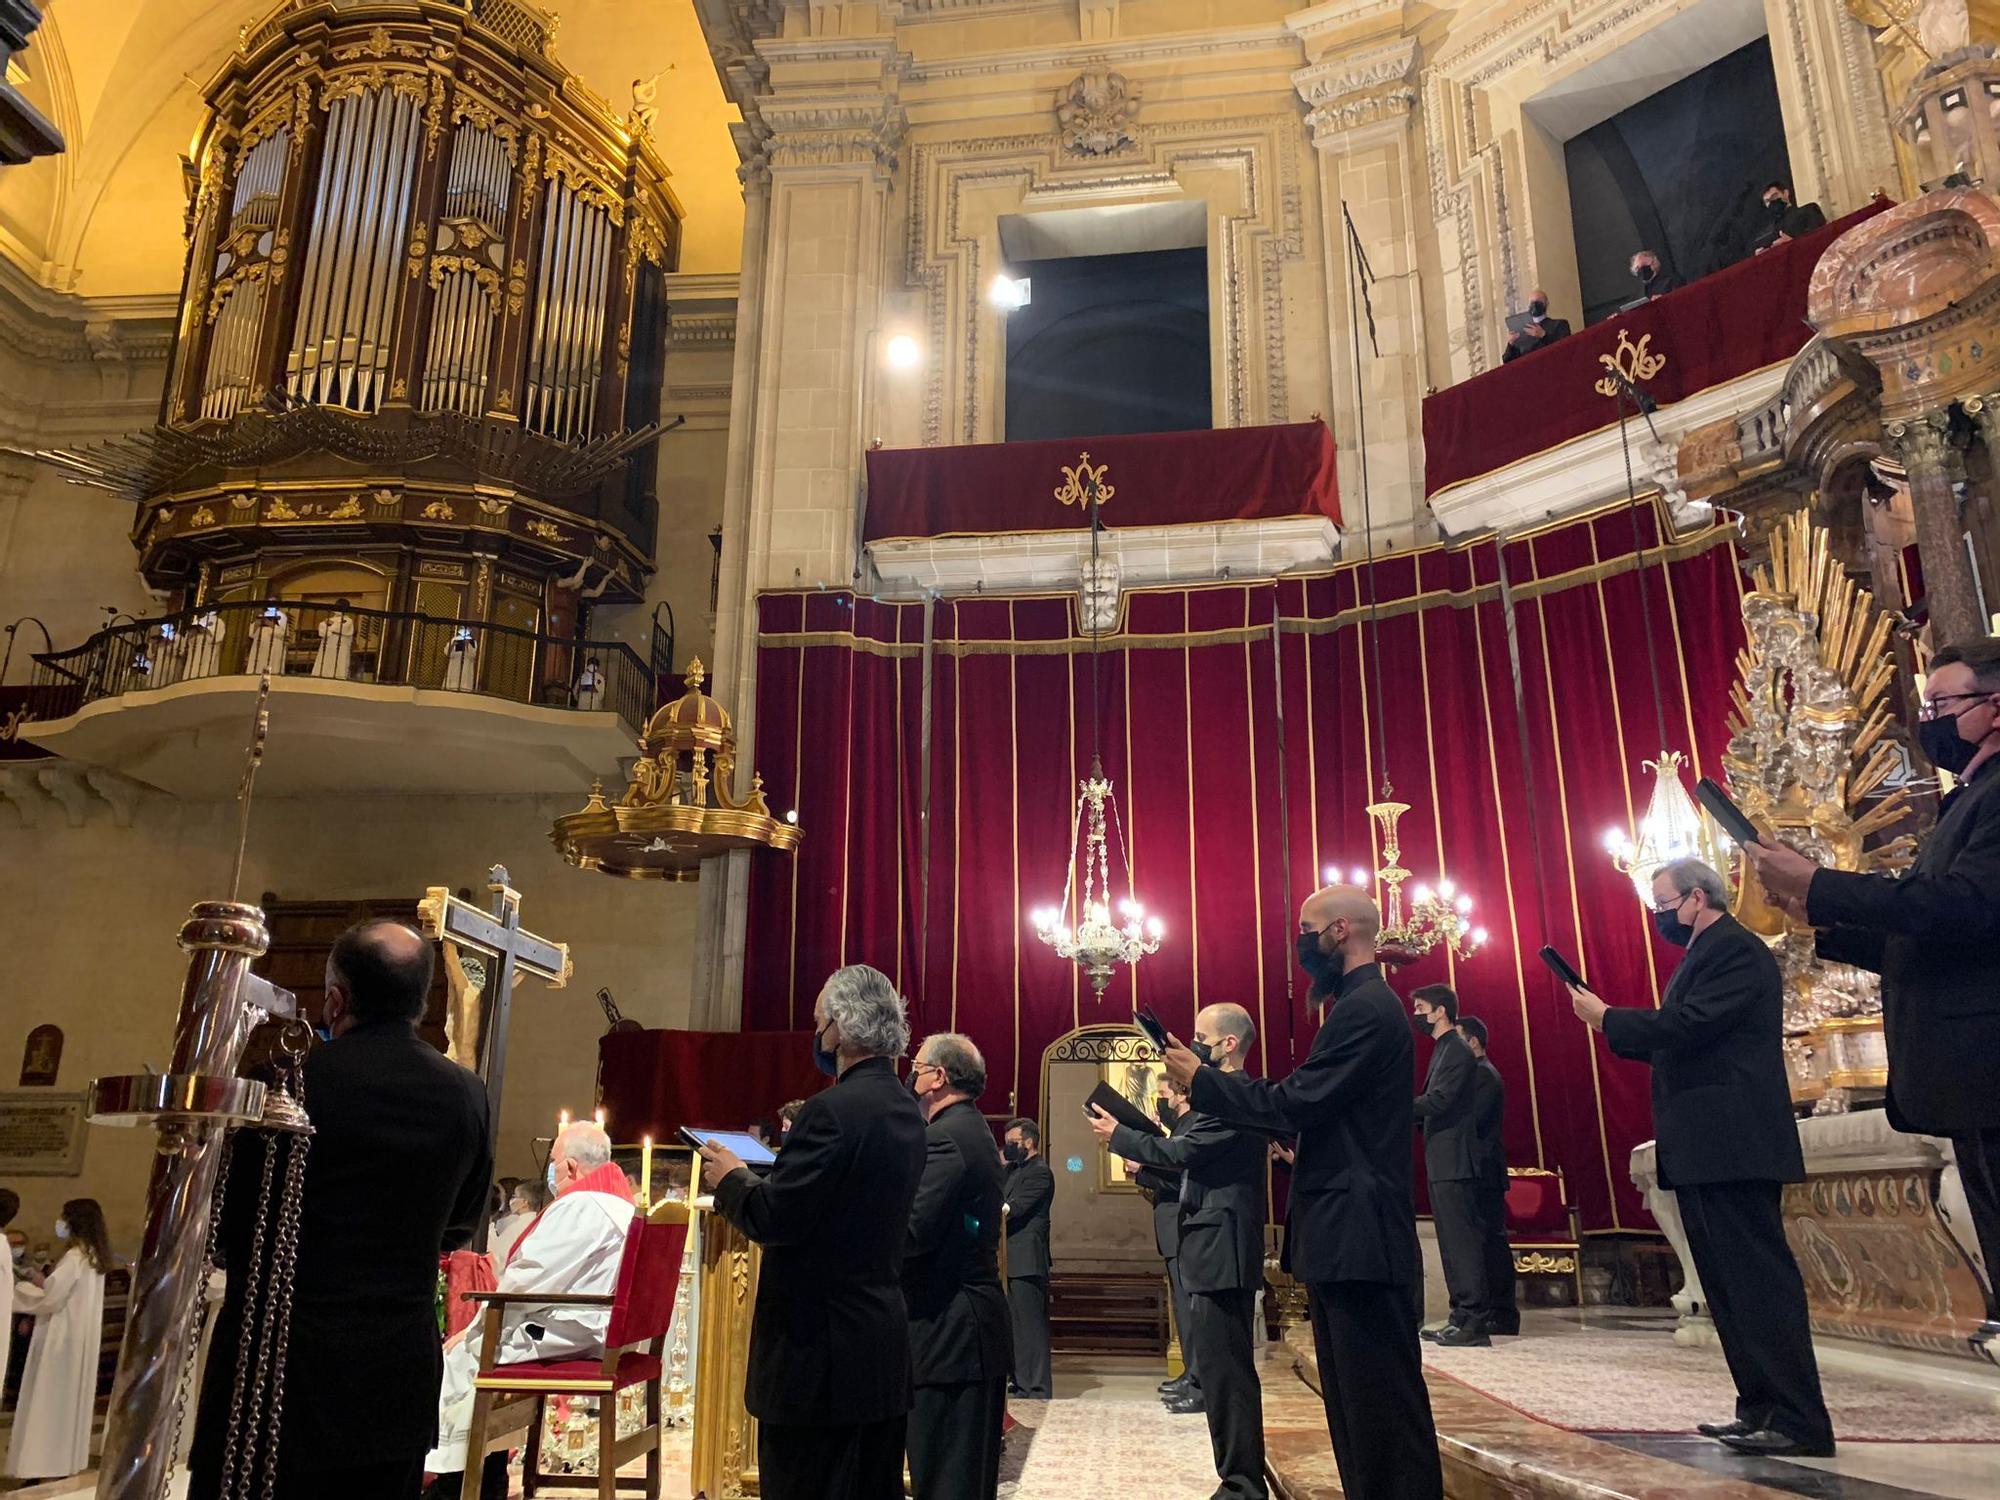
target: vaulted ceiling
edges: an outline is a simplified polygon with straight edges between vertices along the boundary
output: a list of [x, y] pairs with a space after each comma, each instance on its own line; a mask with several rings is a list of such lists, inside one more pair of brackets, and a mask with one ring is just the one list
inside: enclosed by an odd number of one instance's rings
[[[238, 40], [240, 29], [273, 10], [275, 0], [49, 0], [43, 24], [19, 61], [28, 75], [22, 89], [56, 124], [67, 142], [65, 153], [0, 172], [0, 251], [43, 286], [90, 296], [152, 295], [177, 290], [182, 271], [184, 191], [180, 162], [201, 120], [203, 87]], [[728, 126], [738, 114], [724, 99], [690, 0], [541, 0], [561, 21], [555, 49], [560, 60], [619, 110], [629, 107], [633, 81], [659, 75], [657, 138], [686, 215], [682, 270], [734, 271], [740, 255], [742, 202]]]

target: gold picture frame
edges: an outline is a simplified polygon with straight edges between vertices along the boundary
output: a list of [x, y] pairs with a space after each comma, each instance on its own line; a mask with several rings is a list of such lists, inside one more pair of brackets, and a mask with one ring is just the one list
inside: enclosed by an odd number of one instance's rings
[[[1147, 1049], [1142, 1056], [1099, 1062], [1099, 1079], [1115, 1089], [1144, 1114], [1151, 1116], [1158, 1083], [1164, 1071], [1164, 1064]], [[1098, 1187], [1101, 1192], [1138, 1193], [1139, 1187], [1124, 1171], [1124, 1160], [1107, 1149], [1101, 1149], [1098, 1162]]]

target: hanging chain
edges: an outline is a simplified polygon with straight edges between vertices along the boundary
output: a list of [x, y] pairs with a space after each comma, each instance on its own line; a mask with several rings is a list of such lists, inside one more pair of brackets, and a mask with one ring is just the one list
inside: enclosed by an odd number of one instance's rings
[[181, 1434], [185, 1431], [188, 1410], [196, 1380], [203, 1340], [214, 1317], [206, 1294], [208, 1285], [218, 1267], [222, 1225], [226, 1208], [228, 1183], [236, 1132], [225, 1129], [219, 1152], [218, 1177], [211, 1197], [209, 1226], [199, 1294], [176, 1392], [163, 1493], [171, 1494], [178, 1464]]
[[1386, 718], [1382, 679], [1379, 605], [1373, 568], [1375, 538], [1372, 521], [1372, 494], [1369, 479], [1365, 411], [1366, 397], [1361, 374], [1359, 303], [1366, 291], [1359, 291], [1361, 274], [1360, 241], [1343, 202], [1349, 241], [1350, 334], [1356, 399], [1357, 448], [1364, 522], [1364, 562], [1362, 574], [1368, 612], [1372, 668], [1376, 753], [1382, 767], [1381, 800], [1389, 802], [1394, 794], [1386, 757]]
[[[254, 1460], [255, 1432], [245, 1430], [245, 1399], [257, 1390], [252, 1371], [253, 1338], [258, 1322], [259, 1269], [263, 1263], [275, 1160], [269, 1141], [265, 1141], [252, 1241], [245, 1263], [232, 1269], [232, 1276], [241, 1280], [242, 1290], [237, 1361], [219, 1485], [220, 1500], [236, 1500], [235, 1482], [240, 1448], [247, 1444], [252, 1457], [244, 1462], [246, 1476], [243, 1494], [248, 1495], [248, 1472]], [[254, 1429], [256, 1418], [253, 1405], [249, 1426]]]
[[275, 1500], [284, 1403], [286, 1366], [307, 1155], [312, 1140], [305, 1132], [292, 1133], [287, 1143], [287, 1162], [275, 1250], [271, 1270], [274, 1301], [267, 1302], [268, 1320], [267, 1333], [276, 1341], [269, 1377], [271, 1398], [265, 1457], [264, 1500]]
[[1663, 692], [1651, 617], [1647, 578], [1647, 560], [1638, 523], [1638, 501], [1633, 471], [1625, 408], [1626, 391], [1623, 382], [1618, 382], [1616, 391], [1618, 416], [1628, 498], [1628, 520], [1630, 524], [1642, 621], [1659, 744], [1663, 753], [1668, 747]]

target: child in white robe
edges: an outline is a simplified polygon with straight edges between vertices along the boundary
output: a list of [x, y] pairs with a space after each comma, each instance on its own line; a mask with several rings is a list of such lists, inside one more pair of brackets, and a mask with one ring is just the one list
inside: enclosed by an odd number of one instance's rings
[[37, 1319], [21, 1383], [7, 1473], [22, 1480], [64, 1478], [88, 1469], [102, 1339], [105, 1274], [114, 1265], [102, 1212], [94, 1198], [65, 1202], [55, 1232], [69, 1246], [43, 1286], [22, 1285], [15, 1288], [15, 1312]]

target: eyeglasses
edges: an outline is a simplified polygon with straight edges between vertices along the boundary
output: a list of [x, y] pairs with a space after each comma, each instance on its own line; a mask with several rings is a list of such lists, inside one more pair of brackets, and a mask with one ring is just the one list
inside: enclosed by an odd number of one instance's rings
[[912, 1074], [925, 1071], [943, 1072], [941, 1065], [916, 1060], [912, 1065]]
[[1921, 721], [1931, 721], [1941, 716], [1942, 706], [1950, 702], [1970, 699], [1983, 700], [1993, 696], [1991, 692], [1974, 691], [1969, 692], [1946, 694], [1925, 698], [1920, 701], [1918, 715]]
[[1681, 904], [1694, 892], [1688, 890], [1663, 903], [1654, 904], [1650, 909], [1656, 913], [1666, 913], [1676, 911]]

